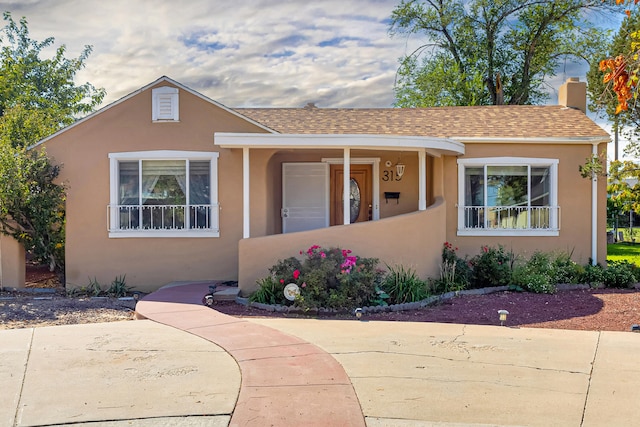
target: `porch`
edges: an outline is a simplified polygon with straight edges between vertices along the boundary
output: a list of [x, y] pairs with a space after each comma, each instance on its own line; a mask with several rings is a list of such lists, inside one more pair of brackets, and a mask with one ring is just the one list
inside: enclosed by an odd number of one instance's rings
[[[446, 210], [443, 191], [443, 157], [464, 154], [464, 145], [456, 141], [439, 138], [382, 136], [376, 135], [289, 135], [267, 134], [215, 134], [215, 144], [223, 148], [242, 149], [242, 165], [243, 187], [242, 202], [243, 238], [239, 243], [239, 266], [238, 281], [241, 294], [246, 295], [256, 289], [256, 280], [267, 275], [269, 267], [279, 260], [295, 255], [313, 245], [347, 248], [361, 256], [378, 258], [381, 263], [400, 264], [413, 268], [422, 276], [438, 274], [441, 245], [446, 239]], [[370, 178], [358, 178], [363, 165], [370, 166]]]

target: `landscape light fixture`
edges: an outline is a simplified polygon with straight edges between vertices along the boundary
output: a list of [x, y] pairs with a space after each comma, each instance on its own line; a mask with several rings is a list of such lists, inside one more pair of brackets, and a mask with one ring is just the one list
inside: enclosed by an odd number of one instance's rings
[[506, 310], [502, 309], [503, 310], [498, 310], [499, 318], [501, 326], [503, 326], [507, 319], [507, 317], [509, 314], [510, 313]]
[[631, 327], [631, 331], [636, 333], [640, 332], [640, 325], [636, 324], [633, 324]]
[[356, 308], [354, 312], [354, 314], [357, 319], [361, 319], [363, 312], [362, 308]]

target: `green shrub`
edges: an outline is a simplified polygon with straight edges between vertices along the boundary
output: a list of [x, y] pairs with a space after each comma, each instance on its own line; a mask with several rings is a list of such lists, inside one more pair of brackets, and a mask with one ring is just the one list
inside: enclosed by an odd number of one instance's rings
[[593, 265], [589, 262], [584, 268], [584, 270], [579, 280], [579, 282], [590, 285], [592, 287], [598, 287], [604, 285], [605, 281], [604, 272], [604, 268], [599, 264]]
[[335, 248], [326, 249], [315, 245], [304, 251], [299, 252], [304, 257], [302, 261], [294, 257], [281, 260], [270, 269], [271, 275], [259, 282], [260, 288], [249, 298], [254, 301], [284, 304], [288, 302], [284, 297], [283, 290], [286, 284], [293, 283], [299, 286], [299, 294], [295, 300], [295, 304], [305, 309], [325, 307], [323, 308], [349, 309], [367, 305], [371, 305], [375, 302], [382, 304], [382, 300], [379, 286], [383, 272], [377, 269], [378, 260], [373, 258], [362, 258], [352, 255], [350, 250]]
[[419, 278], [414, 270], [403, 266], [391, 266], [387, 265], [388, 272], [382, 281], [381, 288], [385, 293], [389, 295], [389, 303], [396, 304], [419, 301], [428, 297], [429, 293], [427, 283]]
[[583, 267], [576, 263], [571, 259], [571, 255], [565, 252], [556, 253], [551, 263], [552, 271], [552, 282], [556, 284], [574, 284], [579, 283], [584, 269]]
[[257, 282], [259, 287], [254, 293], [249, 296], [249, 302], [258, 302], [258, 303], [275, 305], [276, 304], [285, 304], [286, 300], [284, 293], [284, 285], [277, 281], [271, 276], [261, 279]]
[[556, 289], [556, 270], [550, 254], [541, 252], [536, 252], [523, 264], [515, 267], [512, 278], [512, 285], [519, 287], [527, 291], [537, 293], [555, 293]]
[[511, 284], [512, 268], [514, 258], [513, 254], [506, 254], [502, 245], [496, 248], [483, 246], [480, 254], [471, 259], [470, 264], [472, 271], [470, 283], [470, 288], [480, 288], [494, 286], [503, 286]]
[[125, 279], [126, 275], [121, 276], [117, 276], [112, 282], [110, 286], [106, 291], [107, 295], [118, 298], [126, 296], [134, 287], [127, 286]]
[[611, 261], [608, 265], [603, 274], [605, 287], [622, 288], [627, 288], [636, 283], [637, 283], [637, 266], [626, 261]]
[[468, 261], [459, 257], [457, 253], [458, 248], [453, 246], [451, 243], [445, 241], [442, 252], [442, 263], [440, 267], [440, 279], [435, 282], [436, 290], [444, 292], [462, 290], [468, 288], [472, 275], [472, 271]]
[[543, 272], [537, 271], [533, 268], [529, 267], [526, 264], [521, 266], [517, 266], [514, 270], [513, 277], [513, 285], [529, 292], [538, 293], [546, 293], [551, 294], [556, 292], [556, 287], [548, 275]]

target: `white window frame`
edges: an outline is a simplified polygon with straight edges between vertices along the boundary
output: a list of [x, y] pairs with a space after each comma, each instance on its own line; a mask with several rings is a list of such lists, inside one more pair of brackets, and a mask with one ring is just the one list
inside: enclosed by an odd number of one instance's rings
[[[560, 223], [558, 201], [558, 159], [542, 158], [500, 157], [490, 157], [488, 158], [466, 158], [457, 160], [458, 166], [458, 204], [457, 202], [458, 219], [457, 236], [559, 236]], [[485, 168], [488, 166], [516, 166], [549, 167], [550, 171], [550, 205], [552, 208], [550, 212], [550, 221], [549, 228], [545, 229], [489, 229], [477, 228], [471, 229], [465, 227], [465, 217], [464, 213], [465, 203], [465, 169], [469, 167], [481, 167]], [[486, 181], [485, 183], [485, 193], [486, 191]]]
[[110, 204], [108, 210], [112, 210], [119, 202], [119, 161], [152, 160], [179, 160], [210, 161], [210, 184], [211, 224], [210, 229], [204, 230], [199, 229], [159, 230], [155, 229], [141, 230], [120, 230], [117, 215], [109, 214], [108, 219], [109, 238], [138, 238], [161, 237], [219, 237], [218, 167], [219, 152], [211, 152], [179, 151], [167, 150], [160, 150], [156, 151], [149, 151], [109, 153], [110, 165]]
[[[174, 122], [179, 122], [179, 91], [176, 87], [164, 86], [152, 90], [152, 121], [157, 123]], [[164, 103], [168, 103], [170, 107], [167, 114], [160, 106]]]

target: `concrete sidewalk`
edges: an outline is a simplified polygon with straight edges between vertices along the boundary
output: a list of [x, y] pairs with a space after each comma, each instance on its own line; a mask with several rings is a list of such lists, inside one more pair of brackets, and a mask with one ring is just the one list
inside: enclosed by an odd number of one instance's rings
[[[241, 380], [239, 368], [231, 356], [216, 345], [184, 332], [148, 320], [138, 321], [49, 327], [0, 331], [0, 381], [3, 397], [0, 401], [0, 426], [74, 425], [93, 421], [101, 425], [132, 426], [165, 426], [178, 425], [227, 427], [236, 403]], [[123, 421], [111, 425], [108, 421]]]
[[449, 324], [289, 319], [236, 319], [221, 314], [196, 302], [202, 290], [196, 286], [159, 294], [141, 304], [141, 311], [155, 320], [0, 331], [0, 376], [4, 397], [0, 402], [0, 425], [15, 426], [67, 425], [136, 426], [210, 426], [245, 425], [304, 426], [308, 425], [345, 426], [365, 424], [370, 427], [389, 426], [640, 426], [640, 410], [635, 394], [640, 383], [640, 334], [617, 332], [584, 332]]

